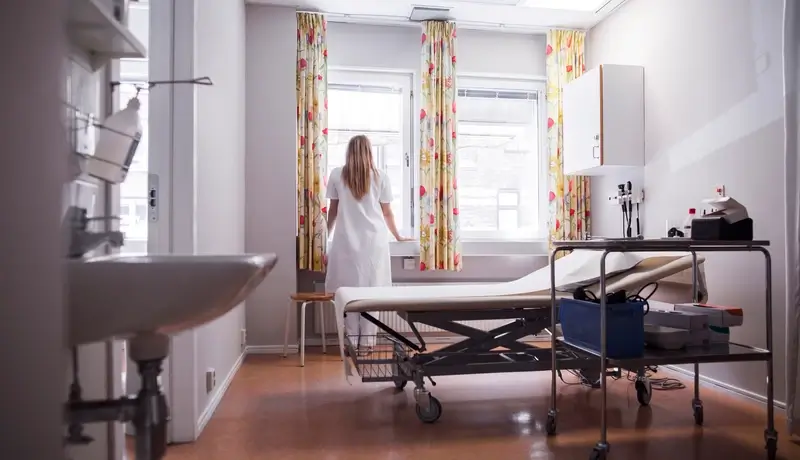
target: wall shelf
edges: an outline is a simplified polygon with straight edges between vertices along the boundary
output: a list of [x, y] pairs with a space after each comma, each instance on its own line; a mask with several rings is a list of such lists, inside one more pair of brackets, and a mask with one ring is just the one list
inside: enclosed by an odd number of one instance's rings
[[127, 27], [115, 19], [110, 11], [98, 0], [69, 0], [67, 27], [67, 33], [73, 45], [88, 55], [93, 69], [97, 70], [112, 59], [131, 58], [146, 58], [146, 48], [133, 34]]

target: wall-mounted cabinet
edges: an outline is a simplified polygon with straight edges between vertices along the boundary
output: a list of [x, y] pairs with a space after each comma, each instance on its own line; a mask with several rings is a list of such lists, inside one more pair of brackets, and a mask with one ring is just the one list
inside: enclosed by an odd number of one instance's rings
[[563, 163], [564, 175], [604, 175], [619, 169], [644, 166], [644, 67], [623, 65], [600, 65], [566, 85], [563, 92]]
[[67, 32], [72, 45], [79, 51], [84, 53], [88, 56], [92, 70], [97, 70], [112, 59], [131, 58], [146, 58], [146, 48], [133, 34], [126, 26], [115, 19], [109, 7], [100, 0], [68, 0], [68, 9]]

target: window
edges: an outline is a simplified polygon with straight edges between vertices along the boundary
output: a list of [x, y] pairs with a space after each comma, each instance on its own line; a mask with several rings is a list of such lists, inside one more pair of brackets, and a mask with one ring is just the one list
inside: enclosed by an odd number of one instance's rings
[[[465, 240], [523, 241], [543, 238], [546, 234], [546, 182], [547, 160], [544, 147], [544, 98], [544, 86], [542, 82], [465, 76], [458, 79], [458, 189], [462, 235]], [[328, 159], [327, 172], [344, 164], [347, 142], [355, 134], [366, 134], [372, 142], [375, 163], [390, 177], [394, 196], [392, 204], [399, 230], [406, 235], [413, 235], [418, 227], [415, 195], [416, 173], [415, 166], [417, 147], [414, 134], [418, 126], [413, 111], [412, 75], [393, 72], [367, 72], [333, 69], [329, 74], [328, 100], [329, 110]]]
[[463, 77], [458, 80], [457, 112], [458, 116], [458, 182], [460, 222], [464, 239], [527, 240], [544, 237], [546, 229], [546, 193], [542, 190], [546, 185], [546, 158], [543, 147], [544, 134], [540, 103], [544, 98], [543, 84], [537, 82]]
[[[149, 138], [148, 134], [149, 94], [147, 88], [149, 72], [149, 60], [145, 59], [120, 59], [119, 64], [119, 79], [122, 83], [116, 88], [114, 94], [120, 109], [124, 108], [130, 99], [137, 95], [141, 105], [139, 113], [142, 127], [142, 136], [125, 181], [119, 185], [120, 229], [125, 235], [125, 243], [120, 252], [127, 254], [144, 254], [148, 252], [149, 223], [148, 218], [148, 152]], [[150, 18], [149, 1], [141, 0], [130, 4], [128, 11], [128, 26], [132, 32], [145, 46], [149, 46], [150, 26]]]
[[[121, 248], [122, 253], [131, 254], [147, 253], [148, 229], [148, 209], [147, 205], [148, 191], [148, 89], [140, 89], [138, 95], [141, 105], [139, 112], [142, 126], [142, 137], [131, 165], [125, 181], [119, 185], [120, 197], [120, 230], [125, 234], [125, 245]], [[127, 82], [120, 84], [115, 91], [118, 92], [121, 107], [125, 106], [128, 100], [136, 96], [137, 88], [146, 85], [146, 80], [139, 82]]]
[[413, 134], [411, 128], [411, 110], [412, 98], [410, 74], [379, 72], [330, 71], [328, 90], [328, 174], [334, 167], [344, 166], [347, 144], [351, 137], [360, 134], [366, 135], [371, 141], [376, 166], [385, 172], [391, 182], [393, 194], [392, 206], [399, 232], [408, 235], [412, 234], [414, 220], [412, 187], [413, 181], [411, 150]]

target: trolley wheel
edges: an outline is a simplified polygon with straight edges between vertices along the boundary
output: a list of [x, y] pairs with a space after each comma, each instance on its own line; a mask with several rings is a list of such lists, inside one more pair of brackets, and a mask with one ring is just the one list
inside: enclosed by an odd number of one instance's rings
[[590, 460], [606, 460], [607, 458], [607, 450], [599, 448], [600, 447], [595, 447], [592, 452], [590, 456]]
[[399, 391], [402, 391], [406, 386], [408, 382], [409, 381], [403, 380], [395, 380], [394, 383], [395, 388]]
[[775, 439], [767, 439], [766, 443], [767, 457], [768, 460], [776, 460], [777, 452], [777, 440]]
[[557, 425], [555, 416], [551, 415], [548, 415], [545, 428], [546, 428], [546, 433], [551, 436], [556, 434]]
[[643, 380], [637, 380], [635, 383], [635, 387], [637, 394], [637, 399], [641, 406], [648, 406], [651, 400], [652, 394], [652, 389], [651, 384], [649, 379], [645, 379]]
[[437, 421], [440, 417], [442, 412], [442, 407], [440, 402], [434, 396], [429, 396], [430, 401], [429, 406], [427, 410], [418, 404], [416, 406], [416, 413], [418, 417], [422, 422], [427, 423], [433, 423]]
[[693, 414], [696, 426], [702, 426], [704, 422], [704, 417], [703, 406], [701, 405], [694, 405], [693, 410]]

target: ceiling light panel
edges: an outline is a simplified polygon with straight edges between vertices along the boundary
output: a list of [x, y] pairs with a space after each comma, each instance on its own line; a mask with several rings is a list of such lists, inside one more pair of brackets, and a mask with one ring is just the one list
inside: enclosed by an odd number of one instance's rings
[[521, 0], [455, 0], [454, 3], [463, 3], [478, 4], [489, 5], [512, 6], [517, 6]]
[[519, 6], [534, 8], [554, 9], [576, 11], [595, 12], [601, 9], [610, 0], [520, 0], [518, 3]]

